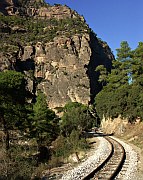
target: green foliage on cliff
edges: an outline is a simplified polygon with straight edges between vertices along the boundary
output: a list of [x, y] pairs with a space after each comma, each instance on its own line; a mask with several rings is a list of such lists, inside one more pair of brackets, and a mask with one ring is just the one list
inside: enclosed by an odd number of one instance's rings
[[79, 17], [75, 18], [70, 18], [58, 20], [56, 19], [47, 19], [46, 17], [40, 18], [35, 19], [31, 17], [10, 16], [8, 16], [0, 15], [0, 25], [1, 23], [0, 32], [0, 36], [1, 40], [0, 45], [0, 51], [7, 52], [13, 52], [13, 50], [14, 46], [16, 50], [16, 48], [18, 44], [25, 45], [29, 43], [34, 44], [39, 41], [46, 42], [52, 41], [54, 37], [58, 36], [59, 35], [63, 35], [70, 36], [77, 33], [82, 33], [86, 31], [91, 31], [88, 27], [85, 22], [81, 21]]
[[103, 90], [99, 93], [95, 99], [96, 108], [99, 116], [100, 116], [101, 120], [103, 117], [108, 118], [112, 118], [117, 117], [120, 115], [124, 118], [128, 118], [131, 122], [136, 120], [135, 119], [139, 117], [143, 120], [143, 94], [142, 96], [143, 88], [143, 54], [143, 43], [141, 42], [139, 43], [137, 48], [135, 50], [131, 50], [131, 49], [126, 41], [122, 41], [124, 42], [121, 42], [121, 47], [117, 49], [117, 58], [113, 63], [113, 68], [111, 72], [107, 76], [103, 76], [105, 71], [103, 71], [103, 68], [98, 68], [96, 69], [100, 71], [101, 76], [99, 78], [100, 82], [107, 82], [104, 85]]

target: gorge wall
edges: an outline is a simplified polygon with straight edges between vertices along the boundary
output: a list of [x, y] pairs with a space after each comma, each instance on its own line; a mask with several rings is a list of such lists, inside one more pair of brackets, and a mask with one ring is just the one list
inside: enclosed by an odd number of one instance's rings
[[[85, 104], [89, 104], [93, 102], [95, 95], [99, 92], [101, 87], [98, 82], [98, 74], [94, 71], [98, 65], [103, 65], [110, 71], [114, 57], [108, 45], [97, 37], [87, 25], [83, 17], [79, 15], [68, 7], [59, 5], [51, 6], [46, 4], [42, 1], [28, 1], [30, 5], [25, 4], [19, 5], [21, 1], [11, 0], [5, 0], [0, 11], [2, 14], [0, 24], [0, 35], [2, 39], [0, 53], [0, 71], [8, 70], [12, 69], [18, 71], [24, 72], [28, 80], [28, 87], [33, 94], [40, 88], [46, 95], [48, 104], [50, 108], [63, 107], [68, 101], [79, 102]], [[41, 30], [36, 32], [24, 24], [20, 24], [6, 23], [3, 19], [11, 16], [17, 19], [21, 17], [21, 14], [29, 18], [29, 22], [33, 23], [34, 21], [39, 23], [39, 21], [45, 24], [40, 25]], [[30, 39], [34, 32], [34, 36], [33, 41]], [[13, 11], [9, 11], [10, 7]], [[49, 35], [53, 37], [49, 39]], [[35, 25], [33, 25], [34, 29]]]

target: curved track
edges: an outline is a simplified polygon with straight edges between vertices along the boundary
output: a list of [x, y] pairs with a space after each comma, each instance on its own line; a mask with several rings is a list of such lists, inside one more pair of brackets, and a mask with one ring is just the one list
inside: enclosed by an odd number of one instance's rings
[[105, 137], [108, 142], [110, 143], [111, 147], [111, 151], [109, 155], [103, 163], [99, 165], [96, 169], [89, 174], [83, 178], [83, 180], [96, 179], [107, 180], [105, 179], [111, 180], [113, 179], [117, 176], [121, 169], [124, 163], [126, 156], [126, 154], [124, 148], [119, 142], [115, 140], [110, 137]]

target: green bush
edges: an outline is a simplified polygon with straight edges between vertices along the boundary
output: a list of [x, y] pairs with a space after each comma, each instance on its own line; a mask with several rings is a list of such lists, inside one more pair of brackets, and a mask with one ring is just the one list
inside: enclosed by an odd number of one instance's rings
[[69, 137], [59, 136], [53, 143], [54, 150], [53, 153], [53, 157], [62, 158], [66, 158], [71, 154], [81, 150], [85, 150], [90, 147], [89, 146], [87, 142], [84, 138], [81, 138], [79, 132], [75, 130], [73, 130], [70, 135]]

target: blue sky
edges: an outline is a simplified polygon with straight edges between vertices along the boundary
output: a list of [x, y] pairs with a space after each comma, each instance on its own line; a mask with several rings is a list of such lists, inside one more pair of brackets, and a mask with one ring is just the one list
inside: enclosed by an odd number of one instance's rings
[[143, 0], [45, 0], [50, 4], [64, 4], [68, 5], [71, 9], [75, 10], [81, 15], [83, 15], [87, 23], [92, 30], [96, 33], [98, 37], [107, 42], [114, 54], [116, 54], [116, 50], [115, 49], [120, 47], [120, 42], [123, 41], [127, 41], [132, 49], [135, 49], [140, 41], [143, 41]]

